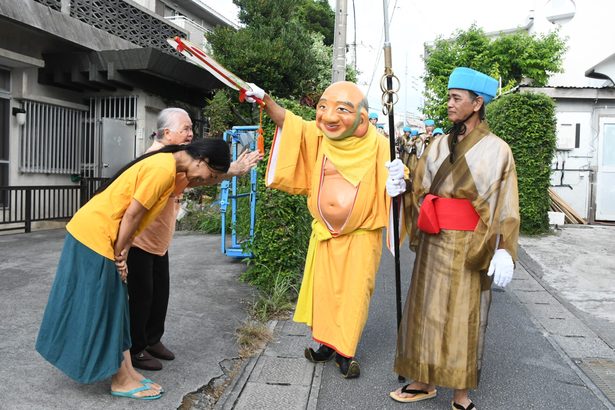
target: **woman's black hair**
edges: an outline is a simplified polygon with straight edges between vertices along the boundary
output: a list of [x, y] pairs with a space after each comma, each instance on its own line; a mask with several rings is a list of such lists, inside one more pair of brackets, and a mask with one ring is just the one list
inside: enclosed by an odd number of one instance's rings
[[176, 145], [166, 145], [159, 150], [150, 152], [138, 157], [124, 166], [112, 177], [103, 183], [97, 190], [94, 195], [98, 194], [104, 190], [110, 185], [124, 172], [135, 164], [154, 155], [162, 153], [173, 153], [181, 151], [186, 151], [192, 158], [204, 161], [212, 169], [223, 173], [227, 172], [230, 165], [230, 152], [228, 144], [224, 141], [220, 139], [210, 138], [195, 140], [188, 144]]

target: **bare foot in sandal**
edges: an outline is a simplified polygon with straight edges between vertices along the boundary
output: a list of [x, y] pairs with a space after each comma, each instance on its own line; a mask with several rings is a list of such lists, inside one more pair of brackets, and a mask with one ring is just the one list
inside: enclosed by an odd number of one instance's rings
[[126, 397], [137, 399], [156, 399], [160, 397], [160, 391], [148, 387], [133, 378], [128, 372], [123, 362], [118, 372], [112, 377], [111, 384], [111, 394], [115, 396]]
[[132, 364], [130, 355], [127, 350], [124, 355], [124, 361], [126, 364], [127, 370], [130, 375], [135, 381], [144, 385], [147, 384], [151, 389], [155, 390], [159, 393], [163, 393], [164, 391], [161, 385], [158, 384], [147, 378], [135, 370]]
[[413, 402], [430, 399], [436, 397], [437, 393], [435, 386], [419, 382], [413, 382], [402, 387], [390, 393], [390, 397], [395, 400], [399, 402]]

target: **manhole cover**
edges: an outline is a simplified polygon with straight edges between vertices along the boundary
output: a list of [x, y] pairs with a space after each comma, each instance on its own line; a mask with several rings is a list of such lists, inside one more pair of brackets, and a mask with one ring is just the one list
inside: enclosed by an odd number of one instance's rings
[[577, 364], [611, 402], [615, 404], [615, 362], [611, 360], [600, 358], [585, 358]]

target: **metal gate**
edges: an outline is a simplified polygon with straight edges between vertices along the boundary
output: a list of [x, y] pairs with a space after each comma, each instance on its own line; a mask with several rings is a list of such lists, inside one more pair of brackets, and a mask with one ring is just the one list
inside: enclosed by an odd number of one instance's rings
[[[84, 141], [82, 145], [82, 174], [86, 177], [103, 177], [108, 171], [108, 167], [103, 168], [103, 163], [111, 164], [102, 159], [105, 155], [103, 146], [106, 142], [103, 137], [103, 119], [111, 119], [124, 121], [127, 124], [135, 127], [137, 116], [137, 96], [109, 96], [107, 97], [96, 97], [90, 99], [90, 108], [84, 126]], [[126, 148], [130, 155], [130, 160], [134, 159], [135, 130], [133, 130], [131, 148]]]
[[101, 176], [106, 178], [111, 177], [125, 165], [135, 158], [135, 131], [136, 133], [135, 121], [118, 120], [107, 118], [102, 118], [102, 165]]

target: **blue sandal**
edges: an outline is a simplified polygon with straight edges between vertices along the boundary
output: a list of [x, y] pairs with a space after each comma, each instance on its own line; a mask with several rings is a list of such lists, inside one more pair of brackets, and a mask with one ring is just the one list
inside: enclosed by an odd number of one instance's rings
[[136, 394], [143, 391], [150, 390], [152, 389], [147, 385], [142, 386], [129, 391], [123, 392], [115, 391], [111, 391], [112, 396], [129, 398], [141, 400], [153, 400], [161, 398], [161, 394], [150, 396], [137, 396]]
[[[142, 384], [147, 386], [151, 388], [151, 386], [154, 382], [150, 379], [149, 378], [145, 378], [140, 381]], [[161, 394], [165, 392], [163, 388], [161, 386], [161, 388], [159, 391]], [[157, 390], [158, 389], [152, 388], [153, 390]]]

